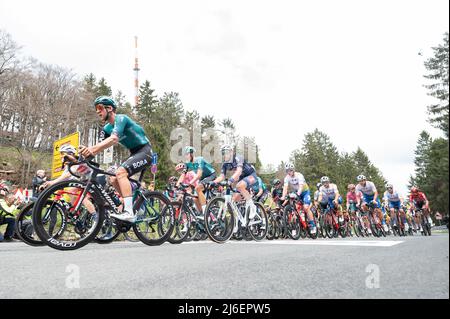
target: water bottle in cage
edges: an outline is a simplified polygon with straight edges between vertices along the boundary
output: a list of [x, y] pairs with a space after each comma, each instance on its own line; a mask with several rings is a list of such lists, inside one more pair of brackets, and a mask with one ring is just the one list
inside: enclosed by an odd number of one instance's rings
[[115, 204], [116, 206], [120, 206], [122, 203], [119, 197], [115, 192], [116, 191], [112, 191], [109, 195]]

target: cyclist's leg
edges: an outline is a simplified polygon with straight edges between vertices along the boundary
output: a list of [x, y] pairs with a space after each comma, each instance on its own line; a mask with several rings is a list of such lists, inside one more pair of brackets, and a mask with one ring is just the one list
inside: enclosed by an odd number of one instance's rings
[[400, 221], [398, 221], [397, 214], [395, 213], [395, 209], [393, 205], [390, 202], [389, 204], [389, 209], [391, 218], [390, 218], [392, 222], [392, 226], [394, 226], [398, 227], [400, 223]]
[[250, 214], [249, 216], [251, 220], [255, 215], [256, 213], [256, 207], [253, 201], [250, 193], [248, 190], [251, 186], [257, 182], [257, 178], [255, 173], [244, 178], [239, 181], [238, 182], [236, 187], [239, 192], [244, 198], [246, 201], [246, 207], [250, 207]]
[[143, 170], [147, 167], [151, 165], [152, 151], [150, 145], [147, 144], [142, 147], [136, 152], [132, 152], [131, 156], [117, 169], [116, 176], [120, 192], [124, 200], [124, 206], [123, 211], [133, 215], [133, 211], [132, 190], [130, 182], [128, 179], [131, 176]]
[[198, 199], [196, 198], [195, 197], [194, 201], [199, 212], [202, 212], [202, 210], [206, 204], [206, 198], [204, 192], [206, 183], [208, 183], [216, 179], [216, 175], [214, 174], [211, 175], [201, 180], [196, 188], [197, 196], [198, 194]]
[[303, 203], [303, 207], [308, 218], [308, 221], [314, 221], [313, 215], [310, 209], [311, 201], [310, 191], [308, 190], [303, 192], [302, 192], [300, 196], [300, 199]]

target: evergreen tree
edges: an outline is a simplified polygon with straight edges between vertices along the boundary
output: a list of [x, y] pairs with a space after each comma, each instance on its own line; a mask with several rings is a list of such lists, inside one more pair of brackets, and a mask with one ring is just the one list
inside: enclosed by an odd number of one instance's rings
[[428, 111], [430, 115], [429, 121], [436, 127], [444, 131], [445, 137], [449, 138], [449, 56], [449, 34], [447, 31], [444, 35], [443, 44], [441, 44], [437, 47], [433, 47], [434, 56], [429, 58], [425, 63], [425, 67], [429, 73], [424, 77], [434, 82], [424, 86], [430, 90], [428, 94], [439, 100], [438, 103], [428, 106]]
[[105, 95], [106, 96], [112, 96], [112, 91], [111, 87], [107, 84], [106, 80], [102, 77], [99, 81], [97, 87], [96, 85], [96, 90], [97, 96]]
[[416, 167], [415, 172], [415, 177], [411, 177], [410, 186], [415, 184], [420, 185], [424, 185], [427, 178], [426, 173], [427, 167], [429, 163], [429, 155], [430, 149], [432, 142], [430, 135], [426, 131], [422, 131], [420, 134], [415, 152], [415, 156], [414, 163]]
[[147, 80], [140, 86], [139, 93], [139, 103], [135, 111], [138, 115], [138, 117], [144, 121], [148, 122], [152, 122], [153, 117], [157, 107], [158, 102], [156, 94], [154, 94], [155, 90], [151, 88], [151, 83]]

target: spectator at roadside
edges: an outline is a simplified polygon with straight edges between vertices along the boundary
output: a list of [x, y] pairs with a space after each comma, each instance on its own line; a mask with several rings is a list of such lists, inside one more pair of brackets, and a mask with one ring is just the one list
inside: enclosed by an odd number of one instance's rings
[[38, 170], [32, 180], [32, 192], [33, 192], [31, 200], [34, 201], [36, 201], [38, 196], [39, 196], [40, 191], [39, 189], [42, 184], [47, 181], [47, 177], [44, 170]]
[[0, 183], [0, 198], [2, 198], [6, 196], [10, 191], [10, 189], [6, 180], [1, 180]]
[[155, 186], [153, 181], [151, 181], [149, 186], [148, 187], [149, 192], [150, 191], [154, 191], [155, 190]]
[[9, 242], [13, 241], [12, 237], [13, 237], [15, 226], [15, 215], [18, 211], [18, 207], [15, 204], [16, 200], [14, 194], [8, 194], [4, 199], [0, 199], [0, 225], [8, 224], [5, 232], [4, 237], [2, 241]]

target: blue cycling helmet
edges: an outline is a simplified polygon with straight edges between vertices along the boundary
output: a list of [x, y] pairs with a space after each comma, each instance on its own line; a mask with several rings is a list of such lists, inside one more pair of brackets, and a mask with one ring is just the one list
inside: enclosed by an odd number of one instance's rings
[[117, 107], [116, 102], [111, 98], [107, 96], [100, 96], [96, 98], [94, 102], [94, 107], [99, 104], [101, 104], [107, 106], [112, 106], [115, 110]]

